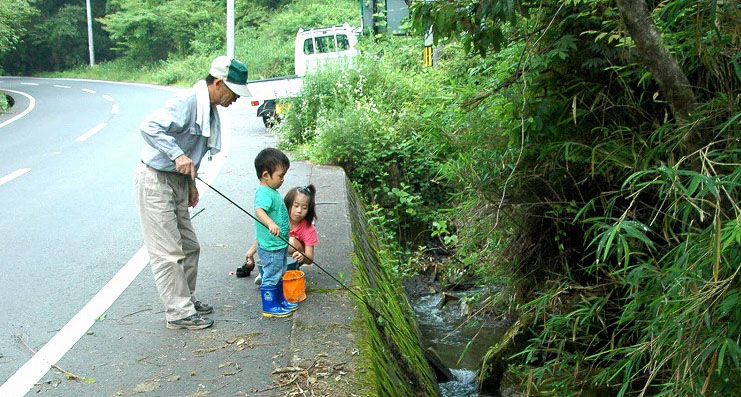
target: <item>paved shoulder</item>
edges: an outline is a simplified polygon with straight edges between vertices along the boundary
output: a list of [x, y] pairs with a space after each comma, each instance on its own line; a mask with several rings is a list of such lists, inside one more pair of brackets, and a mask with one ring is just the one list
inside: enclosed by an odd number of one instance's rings
[[340, 396], [363, 396], [362, 387], [365, 372], [360, 363], [360, 328], [356, 322], [357, 310], [353, 296], [324, 271], [320, 270], [319, 266], [335, 278], [348, 286], [352, 285], [353, 265], [351, 261], [352, 248], [348, 212], [345, 174], [340, 167], [313, 166], [310, 180], [317, 189], [317, 208], [318, 218], [316, 225], [321, 242], [316, 251], [316, 261], [318, 265], [301, 267], [306, 277], [307, 297], [293, 317], [291, 333], [291, 370], [279, 374], [276, 383], [281, 385], [284, 393], [305, 391], [305, 395]]

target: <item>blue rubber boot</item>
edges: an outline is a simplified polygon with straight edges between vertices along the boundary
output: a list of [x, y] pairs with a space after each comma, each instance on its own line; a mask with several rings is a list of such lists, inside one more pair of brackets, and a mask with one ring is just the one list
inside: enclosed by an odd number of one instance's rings
[[283, 295], [282, 290], [282, 284], [281, 287], [281, 291], [280, 296], [277, 292], [278, 288], [277, 286], [264, 286], [260, 286], [263, 310], [263, 316], [269, 318], [273, 317], [282, 318], [291, 316], [293, 314], [290, 310], [283, 308], [280, 304], [280, 299]]
[[277, 287], [278, 301], [283, 308], [291, 311], [292, 312], [297, 310], [299, 306], [298, 304], [292, 303], [286, 300], [284, 295], [283, 282], [282, 280], [278, 282]]

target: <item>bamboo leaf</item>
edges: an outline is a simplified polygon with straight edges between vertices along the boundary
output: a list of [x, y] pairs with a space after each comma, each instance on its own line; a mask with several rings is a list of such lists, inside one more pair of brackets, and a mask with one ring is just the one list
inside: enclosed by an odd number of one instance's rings
[[727, 347], [727, 338], [721, 346], [719, 353], [717, 364], [717, 370], [720, 374], [722, 372], [725, 354]]
[[[722, 134], [729, 126], [734, 125], [735, 125], [736, 120], [740, 117], [741, 117], [741, 113], [738, 113], [735, 115], [725, 123], [724, 123], [722, 128], [720, 129], [719, 134]], [[738, 62], [737, 62], [741, 56], [741, 52], [739, 52], [739, 53], [734, 59], [734, 66], [736, 70], [739, 80], [741, 80], [741, 67], [739, 67]]]

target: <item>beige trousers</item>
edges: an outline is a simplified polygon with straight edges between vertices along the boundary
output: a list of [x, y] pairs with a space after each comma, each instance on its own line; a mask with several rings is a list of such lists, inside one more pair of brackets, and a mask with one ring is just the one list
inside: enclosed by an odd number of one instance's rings
[[174, 173], [158, 171], [143, 164], [138, 165], [135, 176], [135, 187], [142, 231], [157, 289], [166, 310], [166, 321], [175, 321], [196, 313], [193, 303], [197, 277], [200, 248], [195, 232], [192, 226], [188, 209], [189, 182], [185, 176]]

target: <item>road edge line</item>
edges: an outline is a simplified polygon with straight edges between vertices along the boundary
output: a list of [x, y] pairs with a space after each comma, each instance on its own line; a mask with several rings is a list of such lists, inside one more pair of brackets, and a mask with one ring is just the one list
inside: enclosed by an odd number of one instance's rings
[[30, 102], [28, 107], [24, 111], [17, 115], [1, 123], [0, 124], [0, 129], [11, 123], [31, 112], [35, 106], [35, 98], [29, 94], [19, 91], [12, 90], [1, 88], [0, 87], [0, 91], [3, 91], [18, 94], [24, 96], [29, 99]]
[[[144, 245], [136, 253], [114, 276], [81, 310], [20, 368], [0, 386], [0, 397], [23, 397], [40, 380], [44, 377], [51, 367], [57, 363], [81, 338], [95, 322], [120, 296], [150, 261]], [[226, 133], [222, 132], [222, 151], [205, 164], [206, 169], [203, 177], [210, 185], [218, 174], [223, 165], [230, 149], [232, 128], [232, 119], [224, 113], [220, 112], [223, 129]], [[201, 186], [201, 198], [208, 190]]]

